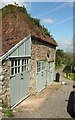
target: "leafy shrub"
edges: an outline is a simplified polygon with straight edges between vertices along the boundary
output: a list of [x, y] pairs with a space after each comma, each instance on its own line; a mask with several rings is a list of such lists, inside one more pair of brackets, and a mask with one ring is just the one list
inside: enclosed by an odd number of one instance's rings
[[7, 108], [3, 108], [2, 111], [4, 114], [4, 115], [8, 117], [12, 117], [13, 115], [13, 111], [9, 108], [5, 109]]
[[75, 73], [69, 73], [69, 77], [71, 80], [75, 80]]

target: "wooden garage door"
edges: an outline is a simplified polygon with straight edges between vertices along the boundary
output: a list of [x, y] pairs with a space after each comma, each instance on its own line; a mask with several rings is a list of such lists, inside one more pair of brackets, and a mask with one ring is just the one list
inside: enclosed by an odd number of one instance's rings
[[36, 89], [37, 87], [37, 92], [39, 92], [43, 89], [45, 88], [46, 82], [46, 62], [44, 61], [38, 61], [37, 64], [37, 84]]
[[11, 66], [10, 73], [11, 71], [10, 80], [10, 98], [11, 106], [12, 106], [20, 102], [22, 101], [20, 100], [23, 100], [27, 95], [28, 97], [29, 91], [29, 65], [30, 59], [28, 58], [25, 58], [21, 59], [12, 59], [11, 62]]
[[53, 74], [54, 62], [49, 62], [48, 65], [48, 84], [51, 84], [53, 80]]

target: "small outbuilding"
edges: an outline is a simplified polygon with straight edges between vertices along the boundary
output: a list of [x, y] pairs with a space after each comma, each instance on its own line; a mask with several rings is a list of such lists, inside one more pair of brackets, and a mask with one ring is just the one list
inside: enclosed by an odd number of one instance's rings
[[2, 52], [0, 58], [0, 60], [2, 64], [2, 72], [0, 73], [0, 77], [2, 77], [2, 81], [3, 99], [6, 103], [8, 107], [9, 106], [12, 107], [12, 108], [18, 104], [28, 96], [33, 94], [35, 95], [38, 93], [53, 82], [55, 74], [55, 62], [56, 48], [57, 44], [55, 40], [52, 38], [42, 34], [42, 33], [39, 32], [39, 28], [28, 20], [27, 16], [22, 16], [24, 15], [19, 13], [16, 19], [13, 14], [8, 14], [2, 21], [3, 25], [2, 23]]

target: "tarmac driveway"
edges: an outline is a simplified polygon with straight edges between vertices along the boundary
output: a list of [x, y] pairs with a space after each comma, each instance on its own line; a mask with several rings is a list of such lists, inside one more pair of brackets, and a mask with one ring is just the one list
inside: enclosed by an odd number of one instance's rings
[[[44, 100], [42, 96], [41, 95], [41, 100], [44, 102], [37, 102], [36, 106], [34, 101], [32, 104], [33, 104], [32, 107], [33, 108], [34, 105], [35, 107], [35, 109], [34, 109], [30, 110], [32, 109], [27, 109], [27, 107], [22, 104], [21, 108], [22, 109], [18, 108], [18, 111], [14, 113], [15, 117], [20, 118], [70, 118], [72, 117], [68, 114], [70, 113], [66, 111], [68, 111], [67, 108], [71, 109], [68, 107], [68, 102], [71, 91], [72, 93], [73, 87], [72, 89], [73, 83], [73, 82], [69, 80], [62, 77], [61, 76], [61, 81], [65, 81], [66, 83], [65, 85], [61, 85], [61, 87], [55, 88], [55, 89], [51, 94], [47, 94], [46, 98]], [[47, 93], [48, 91], [48, 93], [51, 92], [49, 90], [45, 92]]]

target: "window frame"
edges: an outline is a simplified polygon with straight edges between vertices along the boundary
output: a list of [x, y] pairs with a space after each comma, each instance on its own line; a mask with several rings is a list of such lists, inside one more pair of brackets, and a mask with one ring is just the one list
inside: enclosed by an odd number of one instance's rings
[[[46, 69], [46, 61], [40, 60], [38, 61], [37, 61], [37, 73], [40, 73]], [[38, 65], [39, 64], [40, 62], [40, 65]], [[39, 69], [40, 69], [40, 70], [39, 71]]]
[[[27, 72], [29, 72], [30, 64], [30, 58], [19, 58], [15, 59], [11, 59], [10, 68], [10, 76], [14, 76], [20, 73]], [[23, 68], [23, 67], [25, 67], [24, 71]], [[24, 64], [23, 62], [24, 60]], [[16, 61], [17, 61], [17, 62], [16, 63]], [[25, 63], [25, 61], [26, 61], [26, 62]], [[12, 62], [13, 62], [13, 63], [12, 64]], [[13, 70], [13, 71], [12, 72], [12, 70]]]

